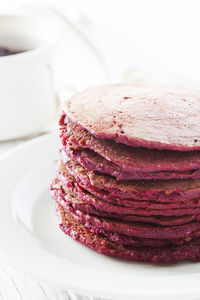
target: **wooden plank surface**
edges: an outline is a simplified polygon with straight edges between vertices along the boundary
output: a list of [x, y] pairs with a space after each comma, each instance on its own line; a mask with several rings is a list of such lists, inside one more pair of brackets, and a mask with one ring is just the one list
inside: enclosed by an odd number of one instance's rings
[[84, 296], [85, 295], [78, 295], [70, 291], [66, 290], [62, 290], [44, 283], [39, 282], [36, 280], [13, 269], [9, 266], [7, 266], [3, 260], [0, 260], [0, 300], [100, 300], [100, 298]]

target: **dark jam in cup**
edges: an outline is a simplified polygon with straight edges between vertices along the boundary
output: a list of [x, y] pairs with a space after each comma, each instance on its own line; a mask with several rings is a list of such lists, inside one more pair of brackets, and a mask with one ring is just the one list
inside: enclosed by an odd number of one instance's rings
[[13, 50], [3, 47], [0, 47], [0, 57], [12, 55], [17, 54], [24, 52], [25, 51], [21, 51]]

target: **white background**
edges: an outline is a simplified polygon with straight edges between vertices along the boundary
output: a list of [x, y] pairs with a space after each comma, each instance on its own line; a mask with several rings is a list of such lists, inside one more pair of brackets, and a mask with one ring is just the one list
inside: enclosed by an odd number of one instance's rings
[[[78, 15], [77, 11], [88, 17], [92, 24], [93, 34], [88, 20], [83, 18], [79, 24], [90, 35], [90, 39], [103, 55], [110, 70], [112, 75], [110, 81], [115, 82], [130, 80], [131, 76], [126, 76], [129, 69], [136, 71], [138, 77], [142, 77], [145, 82], [153, 82], [182, 85], [192, 87], [199, 88], [200, 78], [200, 61], [199, 57], [200, 49], [200, 20], [199, 16], [200, 8], [200, 2], [196, 0], [107, 0], [45, 0], [41, 1], [17, 0], [8, 0], [4, 2], [1, 0], [0, 10], [8, 8], [12, 9], [17, 3], [24, 4], [32, 3], [35, 5], [45, 3], [54, 7], [63, 14], [72, 18], [75, 22], [80, 21]], [[83, 81], [81, 88], [87, 86], [103, 82], [100, 74], [99, 81], [93, 79], [94, 72], [98, 74], [99, 70], [94, 68], [90, 71], [91, 66], [87, 59], [87, 55], [84, 51], [76, 55], [76, 51], [72, 52], [66, 50], [65, 56], [70, 57], [65, 66], [65, 82], [71, 85], [77, 85], [77, 77], [79, 72], [85, 73], [85, 80], [81, 77], [79, 81]], [[68, 45], [72, 44], [71, 37], [68, 37]], [[83, 61], [88, 61], [88, 71]], [[64, 58], [60, 58], [63, 64]], [[66, 70], [68, 66], [69, 74]], [[73, 61], [73, 65], [69, 64]]]

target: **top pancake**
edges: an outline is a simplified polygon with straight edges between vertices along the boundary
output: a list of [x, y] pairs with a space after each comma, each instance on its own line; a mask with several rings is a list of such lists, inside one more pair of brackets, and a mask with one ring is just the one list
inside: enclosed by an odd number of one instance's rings
[[64, 108], [66, 113], [71, 120], [86, 129], [96, 137], [103, 139], [111, 139], [117, 142], [134, 147], [140, 147], [183, 151], [200, 150], [199, 118], [200, 112], [200, 95], [183, 90], [177, 90], [147, 87], [136, 87], [132, 85], [111, 85], [87, 90], [74, 96], [65, 102]]

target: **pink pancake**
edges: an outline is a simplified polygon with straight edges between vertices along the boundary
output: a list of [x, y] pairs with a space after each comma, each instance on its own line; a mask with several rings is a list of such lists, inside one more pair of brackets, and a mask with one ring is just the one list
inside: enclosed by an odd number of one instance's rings
[[200, 243], [198, 238], [188, 243], [178, 246], [171, 246], [151, 248], [145, 247], [127, 247], [114, 243], [110, 241], [105, 237], [95, 234], [91, 234], [86, 227], [78, 222], [69, 211], [64, 210], [61, 205], [57, 205], [57, 211], [59, 216], [60, 222], [60, 227], [63, 232], [70, 236], [75, 240], [80, 242], [86, 246], [102, 254], [110, 256], [138, 261], [158, 263], [170, 263], [170, 264], [185, 260], [189, 261], [200, 261]]
[[74, 208], [70, 204], [66, 203], [64, 209], [69, 211], [78, 222], [82, 224], [86, 225], [90, 227], [92, 226], [98, 230], [103, 230], [109, 232], [121, 234], [138, 238], [157, 239], [161, 240], [172, 239], [180, 239], [191, 238], [195, 234], [200, 234], [200, 222], [195, 221], [190, 223], [177, 226], [172, 226], [170, 227], [153, 224], [142, 223], [136, 222], [128, 222], [114, 219], [110, 218], [95, 216], [82, 212]]
[[[159, 176], [165, 179], [172, 177], [177, 178], [186, 177], [196, 178], [196, 173], [200, 168], [200, 151], [181, 152], [177, 151], [170, 151], [140, 148], [135, 148], [120, 144], [113, 142], [115, 141], [98, 139], [89, 133], [89, 132], [73, 123], [67, 118], [65, 113], [61, 114], [60, 122], [61, 138], [64, 148], [65, 146], [70, 150], [90, 150], [99, 155], [95, 156], [107, 163], [107, 169], [110, 167], [116, 172], [118, 176], [122, 176], [126, 179], [132, 179], [127, 177], [132, 175], [143, 177], [147, 172], [146, 176], [152, 176], [156, 179], [160, 179]], [[98, 162], [97, 158], [94, 162]]]
[[[154, 180], [138, 181], [133, 180], [131, 181], [117, 181], [112, 177], [105, 175], [96, 173], [85, 169], [80, 165], [74, 162], [68, 158], [62, 156], [62, 158], [68, 171], [74, 176], [79, 185], [89, 191], [94, 190], [100, 191], [102, 195], [104, 193], [109, 194], [109, 197], [124, 198], [136, 199], [141, 200], [148, 200], [161, 202], [165, 202], [184, 201], [196, 198], [200, 198], [200, 180], [194, 181], [190, 179], [184, 180], [168, 180], [152, 181]], [[95, 191], [93, 194], [95, 195]]]
[[[68, 172], [62, 162], [61, 163], [57, 172], [57, 179], [54, 180], [59, 181], [68, 189], [77, 195], [79, 199], [91, 203], [97, 207], [97, 209], [101, 209], [102, 207], [106, 207], [106, 210], [110, 211], [109, 205], [112, 204], [111, 207], [117, 207], [116, 211], [131, 213], [133, 211], [130, 209], [143, 208], [150, 210], [154, 209], [163, 211], [162, 210], [166, 211], [168, 209], [177, 209], [194, 208], [196, 209], [200, 207], [200, 199], [192, 199], [188, 201], [182, 202], [162, 202], [146, 201], [130, 199], [126, 199], [112, 198], [110, 197], [107, 199], [98, 198], [92, 194], [92, 191], [88, 192], [76, 182], [75, 178]], [[121, 209], [125, 209], [123, 210], [121, 211]]]
[[[110, 205], [105, 205], [105, 207], [101, 206], [102, 209], [98, 209], [91, 203], [80, 200], [75, 194], [64, 187], [60, 181], [56, 180], [51, 183], [51, 195], [54, 200], [59, 203], [64, 207], [67, 205], [71, 205], [75, 209], [82, 211], [82, 212], [102, 217], [110, 218], [120, 220], [131, 222], [135, 222], [150, 223], [165, 226], [172, 226], [186, 224], [196, 220], [200, 220], [200, 210], [192, 215], [175, 216], [171, 215], [167, 217], [162, 215], [162, 211], [159, 211], [160, 215], [157, 214], [153, 215], [153, 211], [150, 215], [137, 215], [137, 209], [135, 214], [132, 213], [128, 214], [123, 213], [123, 209], [114, 206], [108, 210], [106, 208]], [[101, 202], [103, 201], [98, 201]]]
[[87, 130], [96, 137], [102, 139], [110, 139], [116, 142], [128, 145], [134, 147], [139, 147], [163, 149], [183, 151], [200, 150], [199, 120], [200, 110], [200, 97], [198, 92], [187, 91], [183, 89], [179, 90], [150, 87], [136, 87], [132, 85], [113, 85], [89, 89], [76, 95], [66, 101], [64, 109], [69, 118], [74, 122]]
[[112, 163], [108, 161], [91, 150], [90, 149], [74, 150], [70, 148], [72, 147], [67, 147], [67, 143], [63, 151], [65, 151], [66, 155], [70, 157], [73, 161], [77, 162], [85, 168], [91, 171], [98, 171], [98, 172], [110, 175], [116, 178], [116, 180], [155, 180], [178, 179], [189, 179], [187, 178], [196, 179], [200, 179], [200, 170], [187, 171], [177, 172], [149, 172], [151, 173], [143, 172], [128, 172], [120, 169]]

